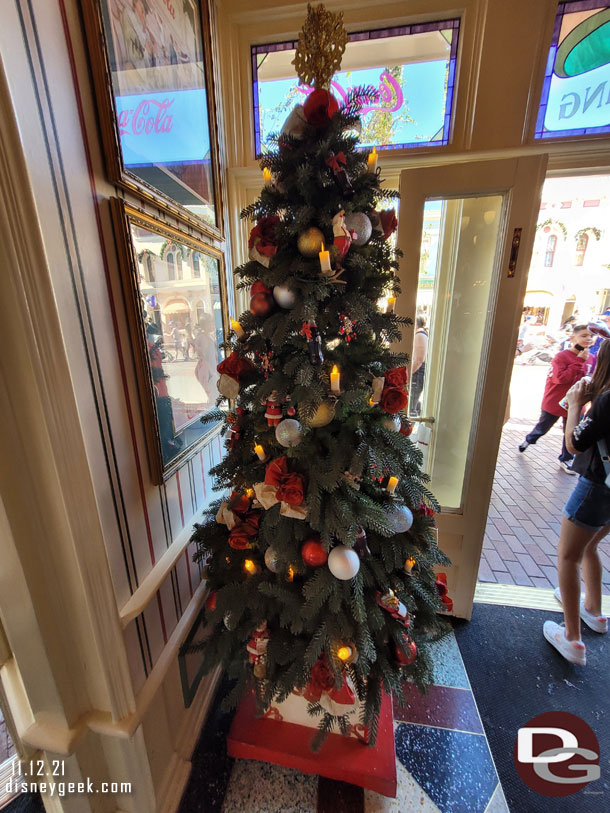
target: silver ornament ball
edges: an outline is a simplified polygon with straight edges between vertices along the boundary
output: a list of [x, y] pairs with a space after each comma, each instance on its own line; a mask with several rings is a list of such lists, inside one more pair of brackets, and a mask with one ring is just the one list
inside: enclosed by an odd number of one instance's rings
[[348, 580], [354, 577], [358, 573], [360, 566], [360, 559], [357, 553], [351, 548], [342, 545], [338, 545], [331, 550], [329, 554], [327, 563], [330, 571], [337, 579], [344, 580]]
[[297, 420], [289, 418], [283, 420], [277, 425], [275, 433], [276, 439], [279, 444], [284, 447], [292, 447], [297, 445], [302, 441], [303, 428]]
[[413, 523], [413, 515], [410, 509], [404, 505], [397, 504], [390, 508], [387, 514], [390, 526], [395, 533], [403, 533], [408, 531], [411, 527]]
[[295, 292], [286, 285], [284, 284], [273, 287], [273, 297], [280, 307], [287, 309], [293, 308], [296, 303], [297, 299]]
[[279, 567], [278, 560], [277, 551], [271, 546], [267, 548], [264, 557], [265, 565], [271, 572], [276, 573]]
[[396, 414], [390, 414], [386, 416], [381, 420], [381, 425], [389, 431], [399, 432], [401, 428], [402, 423], [400, 417]]
[[348, 229], [355, 232], [357, 236], [352, 242], [358, 246], [363, 246], [370, 240], [372, 233], [372, 225], [368, 216], [361, 212], [356, 212], [345, 215], [345, 224]]
[[223, 621], [225, 626], [227, 630], [232, 631], [237, 628], [237, 618], [236, 614], [231, 612], [232, 611], [227, 611], [223, 617]]

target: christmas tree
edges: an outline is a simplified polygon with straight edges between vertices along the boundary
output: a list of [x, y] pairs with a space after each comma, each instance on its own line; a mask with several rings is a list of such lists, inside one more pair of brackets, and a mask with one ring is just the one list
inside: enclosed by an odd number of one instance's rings
[[297, 105], [276, 140], [278, 151], [260, 158], [266, 183], [258, 200], [241, 214], [254, 222], [249, 241], [251, 259], [237, 270], [241, 287], [250, 287], [251, 309], [232, 324], [234, 334], [220, 369], [219, 392], [233, 403], [230, 412], [217, 411], [207, 419], [224, 419], [227, 454], [211, 473], [229, 496], [211, 506], [206, 522], [196, 526], [194, 537], [210, 590], [206, 606], [207, 638], [200, 646], [208, 669], [220, 663], [236, 684], [225, 702], [233, 706], [244, 692], [254, 689], [261, 710], [298, 692], [310, 701], [309, 714], [319, 715], [320, 739], [335, 727], [346, 731], [346, 711], [358, 701], [370, 743], [374, 743], [383, 690], [402, 700], [405, 678], [424, 690], [432, 675], [425, 644], [447, 628], [436, 612], [450, 605], [444, 578], [435, 574], [433, 566], [449, 562], [437, 547], [433, 515], [437, 505], [420, 468], [423, 454], [409, 438], [406, 356], [391, 351], [408, 319], [392, 312], [398, 291], [398, 253], [388, 240], [396, 227], [395, 210], [382, 208], [398, 194], [381, 189], [375, 154], [358, 151], [359, 108], [376, 97], [373, 88], [353, 90], [341, 109], [327, 88], [348, 40], [340, 17], [310, 6], [295, 60], [301, 83], [315, 86], [302, 107]]

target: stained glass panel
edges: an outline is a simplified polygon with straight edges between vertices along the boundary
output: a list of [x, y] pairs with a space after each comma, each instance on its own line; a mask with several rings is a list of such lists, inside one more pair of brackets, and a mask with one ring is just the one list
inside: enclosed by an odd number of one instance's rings
[[[449, 143], [452, 108], [455, 88], [459, 19], [440, 22], [352, 33], [344, 55], [341, 72], [336, 74], [330, 87], [340, 103], [352, 87], [371, 85], [379, 89], [379, 102], [364, 108], [361, 148], [375, 147], [385, 149], [445, 145]], [[305, 99], [311, 88], [299, 84], [292, 64], [297, 42], [288, 42], [252, 46], [253, 93], [256, 154], [270, 151], [273, 147], [270, 136], [279, 132], [291, 109]]]
[[535, 131], [535, 138], [554, 138], [604, 133], [610, 132], [610, 7], [597, 0], [581, 0], [577, 2], [559, 3], [546, 69], [540, 106]]

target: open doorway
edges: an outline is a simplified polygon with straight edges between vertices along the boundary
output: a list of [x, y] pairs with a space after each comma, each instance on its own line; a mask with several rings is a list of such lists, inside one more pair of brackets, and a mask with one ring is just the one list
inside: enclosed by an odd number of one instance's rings
[[[578, 478], [561, 469], [558, 460], [562, 442], [561, 419], [533, 445], [520, 452], [518, 447], [539, 419], [543, 393], [553, 356], [569, 342], [570, 329], [563, 327], [597, 321], [610, 307], [610, 200], [607, 195], [610, 175], [548, 178], [544, 184], [540, 211], [510, 389], [510, 407], [502, 434], [478, 577], [480, 582], [551, 588], [556, 586], [556, 555], [562, 509]], [[610, 595], [610, 541], [609, 537], [599, 545], [603, 566], [603, 593]]]

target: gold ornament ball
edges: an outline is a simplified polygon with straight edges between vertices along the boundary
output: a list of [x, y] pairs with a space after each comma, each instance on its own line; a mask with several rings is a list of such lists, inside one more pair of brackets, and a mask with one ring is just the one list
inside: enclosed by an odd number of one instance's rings
[[335, 418], [335, 402], [330, 400], [324, 400], [317, 408], [313, 416], [305, 420], [304, 423], [311, 428], [319, 428], [327, 425]]
[[306, 257], [316, 257], [322, 249], [322, 245], [324, 241], [324, 236], [321, 230], [316, 227], [311, 227], [299, 235], [297, 244], [299, 252]]
[[262, 662], [258, 662], [254, 664], [253, 670], [254, 676], [258, 679], [264, 679], [266, 676], [266, 663]]

